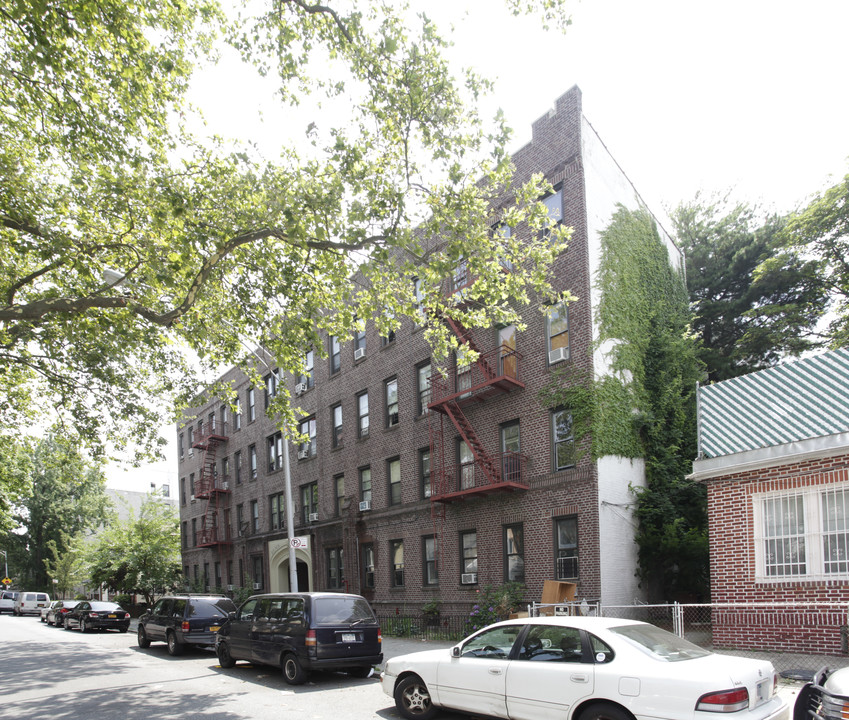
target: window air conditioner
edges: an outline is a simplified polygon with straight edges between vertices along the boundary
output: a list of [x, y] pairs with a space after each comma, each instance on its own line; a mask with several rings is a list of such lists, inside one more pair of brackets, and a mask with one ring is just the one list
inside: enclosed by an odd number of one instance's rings
[[318, 521], [319, 517], [317, 512], [315, 513], [310, 513], [308, 516], [308, 520], [309, 522], [313, 522]]
[[473, 584], [477, 583], [477, 573], [462, 573], [461, 576], [461, 584]]
[[194, 502], [195, 500], [195, 495], [193, 494], [191, 494], [190, 499], [191, 502]]
[[354, 361], [355, 361], [362, 359], [365, 355], [365, 348], [359, 348], [354, 351]]
[[262, 588], [262, 583], [253, 583], [253, 589], [256, 590], [261, 590]]
[[224, 481], [222, 484], [222, 489], [226, 491], [230, 490], [229, 489], [229, 483], [228, 481]]
[[298, 450], [298, 459], [305, 459], [309, 457], [309, 448], [302, 448]]
[[369, 434], [369, 428], [370, 427], [366, 426], [360, 429], [360, 436], [363, 437], [367, 437]]
[[295, 386], [295, 394], [299, 396], [300, 395], [304, 393], [307, 389], [307, 384], [305, 383], [297, 383]]
[[568, 347], [562, 347], [553, 350], [548, 353], [549, 364], [553, 364], [560, 361], [565, 360], [569, 358], [569, 351]]
[[234, 585], [230, 584], [227, 585], [227, 590], [229, 591], [233, 591], [234, 589]]
[[359, 511], [370, 511], [371, 509], [371, 501], [369, 500], [364, 500], [366, 501], [361, 501], [359, 504]]

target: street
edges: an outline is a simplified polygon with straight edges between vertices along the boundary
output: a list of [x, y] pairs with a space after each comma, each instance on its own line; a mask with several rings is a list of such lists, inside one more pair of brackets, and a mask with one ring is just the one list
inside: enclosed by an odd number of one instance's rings
[[[377, 678], [357, 679], [339, 673], [314, 673], [305, 685], [293, 687], [285, 684], [278, 669], [240, 663], [230, 670], [221, 669], [213, 652], [189, 649], [182, 657], [169, 657], [165, 645], [159, 642], [144, 651], [137, 646], [134, 631], [125, 634], [110, 632], [84, 634], [42, 624], [36, 616], [18, 617], [2, 613], [0, 625], [0, 718], [32, 718], [49, 717], [58, 720], [147, 720], [179, 718], [201, 718], [205, 720], [252, 720], [275, 718], [295, 720], [400, 718], [392, 700], [382, 692]], [[384, 652], [390, 655], [434, 646], [390, 639], [384, 641]], [[444, 720], [457, 720], [465, 716], [443, 713]]]

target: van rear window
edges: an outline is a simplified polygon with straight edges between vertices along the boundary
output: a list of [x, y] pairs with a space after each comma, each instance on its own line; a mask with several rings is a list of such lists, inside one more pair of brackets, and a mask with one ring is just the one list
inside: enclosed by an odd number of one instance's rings
[[376, 623], [376, 619], [367, 601], [360, 597], [341, 597], [323, 597], [315, 599], [313, 605], [314, 624], [319, 625], [328, 625], [362, 623]]

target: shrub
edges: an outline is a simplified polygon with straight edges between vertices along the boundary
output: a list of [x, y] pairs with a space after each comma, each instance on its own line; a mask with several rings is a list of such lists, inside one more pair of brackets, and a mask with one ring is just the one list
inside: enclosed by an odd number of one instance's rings
[[507, 618], [513, 612], [520, 608], [524, 603], [525, 586], [521, 583], [515, 582], [509, 582], [499, 586], [487, 586], [478, 591], [479, 597], [470, 612], [466, 630], [468, 635], [488, 625]]

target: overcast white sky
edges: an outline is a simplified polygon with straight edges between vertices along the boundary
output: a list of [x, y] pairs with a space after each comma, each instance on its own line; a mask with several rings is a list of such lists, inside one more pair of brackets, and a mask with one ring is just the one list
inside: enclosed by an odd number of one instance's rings
[[[546, 112], [557, 98], [576, 83], [583, 92], [584, 113], [649, 205], [659, 210], [693, 198], [694, 193], [730, 190], [736, 198], [759, 202], [785, 213], [849, 172], [849, 89], [846, 71], [846, 35], [849, 30], [849, 2], [842, 0], [588, 0], [573, 5], [573, 26], [564, 34], [542, 31], [534, 19], [510, 17], [497, 0], [432, 0], [422, 5], [441, 27], [450, 21], [456, 27], [454, 55], [458, 64], [469, 65], [496, 81], [496, 95], [486, 103], [487, 116], [500, 106], [514, 130], [514, 150], [529, 141], [531, 123]], [[272, 145], [281, 128], [266, 104], [260, 119], [261, 99], [268, 96], [261, 82], [227, 62], [198, 78], [193, 98], [204, 110], [211, 129], [222, 135]], [[173, 455], [164, 463], [133, 472], [110, 472], [110, 486], [138, 490], [168, 482], [176, 489], [176, 460]]]

